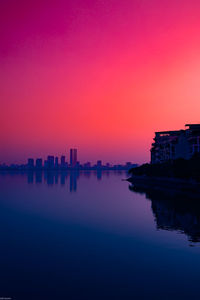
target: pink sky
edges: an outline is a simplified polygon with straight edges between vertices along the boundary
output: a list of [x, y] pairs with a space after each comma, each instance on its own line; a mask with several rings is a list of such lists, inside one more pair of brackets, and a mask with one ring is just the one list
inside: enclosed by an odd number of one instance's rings
[[49, 154], [57, 155], [68, 154], [69, 147], [77, 147], [80, 161], [101, 159], [105, 162], [122, 162], [129, 161], [141, 163], [150, 159], [149, 151], [154, 133], [154, 131], [184, 128], [184, 123], [200, 123], [200, 1], [156, 0], [52, 0], [1, 0], [0, 5], [0, 28], [1, 36], [0, 59], [0, 101], [1, 105], [0, 116], [0, 163], [25, 162], [28, 157], [45, 157]]

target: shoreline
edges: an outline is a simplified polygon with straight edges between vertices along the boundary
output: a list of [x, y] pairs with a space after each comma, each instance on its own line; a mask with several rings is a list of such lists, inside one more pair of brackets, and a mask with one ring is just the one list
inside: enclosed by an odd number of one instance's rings
[[132, 183], [134, 187], [136, 187], [154, 190], [165, 190], [177, 191], [183, 193], [188, 193], [188, 192], [197, 194], [198, 193], [200, 198], [200, 183], [192, 179], [186, 180], [188, 179], [182, 179], [174, 177], [160, 177], [141, 175], [133, 175], [132, 177], [128, 178], [127, 179], [128, 182]]

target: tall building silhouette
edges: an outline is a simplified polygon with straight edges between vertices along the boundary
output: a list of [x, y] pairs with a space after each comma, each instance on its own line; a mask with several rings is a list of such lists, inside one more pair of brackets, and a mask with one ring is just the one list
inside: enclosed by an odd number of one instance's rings
[[58, 157], [55, 157], [55, 168], [58, 168], [59, 164], [58, 163]]
[[61, 156], [61, 168], [64, 168], [65, 166], [65, 156]]
[[48, 168], [53, 169], [54, 167], [54, 156], [48, 156], [47, 159], [48, 164]]
[[71, 167], [75, 167], [77, 163], [77, 149], [70, 149], [70, 163]]
[[99, 160], [97, 162], [97, 168], [101, 168], [102, 166], [102, 162], [103, 161]]
[[28, 168], [30, 169], [34, 168], [34, 159], [32, 158], [28, 158]]
[[42, 158], [37, 158], [36, 161], [36, 167], [37, 169], [41, 169], [42, 167]]

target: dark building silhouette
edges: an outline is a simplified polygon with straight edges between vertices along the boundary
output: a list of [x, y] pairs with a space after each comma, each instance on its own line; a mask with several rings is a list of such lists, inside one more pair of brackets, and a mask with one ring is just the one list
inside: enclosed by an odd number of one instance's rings
[[8, 166], [5, 164], [0, 164], [0, 170], [29, 170], [31, 169], [38, 170], [42, 169], [47, 170], [63, 170], [61, 171], [73, 169], [80, 170], [127, 170], [136, 166], [135, 164], [127, 163], [123, 165], [122, 164], [114, 165], [107, 163], [108, 164], [103, 164], [101, 160], [98, 160], [96, 164], [92, 165], [89, 161], [83, 164], [77, 160], [77, 149], [71, 147], [70, 152], [70, 161], [68, 164], [65, 160], [65, 156], [64, 155], [60, 157], [60, 162], [59, 164], [59, 159], [56, 155], [56, 157], [49, 155], [45, 161], [44, 159], [44, 163], [43, 165], [43, 160], [41, 158], [37, 158], [35, 166], [34, 165], [34, 160], [33, 158], [29, 158], [27, 164], [23, 165], [13, 165], [13, 164]]
[[65, 166], [65, 156], [61, 156], [61, 168], [64, 168]]
[[165, 162], [169, 160], [174, 160], [180, 158], [189, 159], [196, 153], [200, 153], [200, 124], [185, 124], [186, 130], [171, 131], [167, 131], [155, 132], [154, 142], [152, 143], [151, 154], [151, 164], [157, 163], [161, 163]]
[[91, 168], [91, 164], [92, 163], [88, 162], [84, 164], [83, 167], [85, 169], [90, 169]]
[[46, 159], [44, 162], [44, 168], [47, 169], [48, 167], [48, 161]]
[[36, 160], [36, 168], [38, 169], [42, 169], [42, 160], [43, 159], [39, 158], [37, 159]]
[[72, 167], [76, 167], [77, 163], [77, 149], [70, 149], [70, 166]]
[[58, 157], [55, 157], [55, 168], [58, 168], [59, 166], [58, 161]]
[[32, 158], [28, 158], [28, 168], [30, 169], [34, 168], [34, 159]]
[[47, 165], [49, 169], [53, 169], [54, 167], [54, 156], [48, 156], [47, 159]]
[[97, 162], [97, 168], [102, 168], [102, 162], [103, 161], [99, 160]]

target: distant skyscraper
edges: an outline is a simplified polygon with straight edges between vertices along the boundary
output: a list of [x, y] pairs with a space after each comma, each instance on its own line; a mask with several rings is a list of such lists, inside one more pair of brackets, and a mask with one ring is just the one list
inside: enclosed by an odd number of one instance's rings
[[65, 166], [65, 156], [61, 156], [61, 168], [64, 168]]
[[42, 167], [42, 160], [43, 159], [40, 158], [36, 159], [36, 167], [37, 169], [41, 169]]
[[97, 168], [101, 168], [102, 166], [102, 162], [103, 161], [99, 160], [97, 162]]
[[77, 149], [70, 149], [70, 163], [71, 167], [75, 167], [77, 163]]
[[34, 169], [34, 159], [33, 158], [29, 158], [28, 161], [28, 168], [32, 169], [33, 167]]
[[44, 168], [47, 169], [48, 167], [48, 161], [46, 159], [44, 162]]
[[58, 157], [55, 157], [55, 168], [58, 168]]
[[47, 159], [48, 164], [48, 168], [53, 169], [54, 167], [54, 156], [48, 156]]

